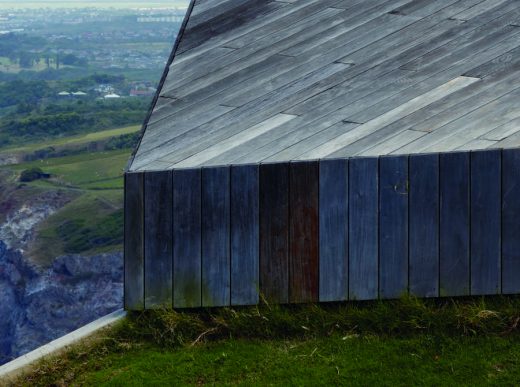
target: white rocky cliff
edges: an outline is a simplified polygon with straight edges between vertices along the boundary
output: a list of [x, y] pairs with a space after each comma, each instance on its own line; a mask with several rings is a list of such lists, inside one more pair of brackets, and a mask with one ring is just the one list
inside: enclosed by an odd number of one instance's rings
[[43, 268], [34, 265], [25, 255], [25, 249], [30, 241], [34, 237], [35, 227], [63, 205], [63, 201], [56, 197], [51, 200], [44, 198], [30, 205], [26, 203], [10, 209], [3, 214], [4, 221], [0, 225], [0, 364], [4, 363], [121, 307], [123, 294], [122, 280], [123, 258], [121, 253], [108, 253], [87, 257], [79, 255], [66, 255], [57, 257], [50, 266]]

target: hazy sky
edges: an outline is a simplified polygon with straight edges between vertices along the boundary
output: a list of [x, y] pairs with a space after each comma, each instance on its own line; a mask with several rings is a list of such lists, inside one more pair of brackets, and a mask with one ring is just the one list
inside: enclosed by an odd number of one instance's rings
[[188, 6], [190, 0], [153, 0], [149, 1], [143, 0], [0, 0], [0, 9], [13, 8], [42, 8], [46, 7], [57, 8], [64, 8], [91, 7], [93, 6], [98, 7], [132, 8], [140, 7], [141, 8], [157, 8], [184, 8]]

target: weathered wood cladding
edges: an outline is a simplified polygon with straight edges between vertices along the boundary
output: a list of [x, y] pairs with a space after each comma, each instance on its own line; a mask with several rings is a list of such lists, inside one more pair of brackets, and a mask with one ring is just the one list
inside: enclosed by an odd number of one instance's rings
[[173, 244], [172, 237], [172, 214], [172, 174], [166, 170], [158, 172], [145, 172], [144, 177], [144, 284], [145, 293], [144, 297], [146, 309], [172, 306], [173, 285], [172, 276], [173, 272], [172, 251]]
[[520, 149], [499, 150], [358, 158], [213, 167], [126, 174], [125, 182], [125, 308], [132, 310], [168, 305], [177, 308], [257, 304], [262, 294], [269, 302], [288, 303], [393, 298], [409, 293], [422, 297], [455, 296], [520, 293]]
[[289, 299], [289, 194], [289, 163], [260, 165], [260, 290], [269, 302], [287, 303]]
[[[520, 30], [519, 25], [520, 1], [514, 0], [192, 0], [150, 111], [143, 127], [143, 136], [128, 169], [138, 171], [312, 160], [330, 158], [410, 154], [518, 147], [520, 143]], [[455, 248], [453, 239], [445, 249]]]
[[144, 184], [143, 180], [144, 174], [140, 173], [129, 173], [125, 175], [125, 198], [124, 202], [125, 216], [124, 236], [125, 234], [124, 252], [125, 260], [124, 281], [125, 285], [124, 292], [124, 302], [125, 308], [133, 310], [144, 309], [144, 246], [143, 242], [144, 238]]

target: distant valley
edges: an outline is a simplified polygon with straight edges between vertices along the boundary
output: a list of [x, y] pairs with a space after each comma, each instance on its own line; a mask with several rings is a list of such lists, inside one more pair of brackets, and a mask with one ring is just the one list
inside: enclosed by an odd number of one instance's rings
[[[9, 360], [122, 306], [123, 172], [133, 148], [139, 139], [141, 125], [149, 107], [188, 2], [143, 2], [131, 1], [67, 2], [67, 12], [60, 8], [65, 2], [20, 1], [0, 3], [0, 316], [11, 316], [0, 320], [0, 364]], [[39, 9], [42, 4], [50, 7], [47, 11]], [[100, 10], [109, 4], [115, 7]]]

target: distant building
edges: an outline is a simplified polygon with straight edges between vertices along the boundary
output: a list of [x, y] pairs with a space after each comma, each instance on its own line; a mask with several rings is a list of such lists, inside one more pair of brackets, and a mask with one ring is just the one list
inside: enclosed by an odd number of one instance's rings
[[86, 96], [87, 94], [87, 93], [80, 91], [76, 91], [78, 92], [73, 92], [72, 95], [75, 96], [81, 97], [82, 96]]
[[103, 97], [106, 99], [114, 99], [121, 98], [121, 96], [117, 94], [113, 93], [109, 94], [108, 94]]
[[157, 23], [170, 22], [170, 23], [177, 22], [179, 23], [183, 21], [183, 17], [179, 16], [148, 16], [144, 17], [138, 17], [137, 20], [138, 23]]
[[135, 88], [130, 90], [130, 96], [151, 96], [155, 94], [156, 90], [156, 89], [152, 87], [147, 87], [149, 88]]
[[66, 91], [62, 91], [58, 93], [59, 96], [63, 96], [64, 97], [69, 96], [72, 94]]
[[94, 90], [97, 92], [101, 93], [105, 93], [110, 94], [114, 92], [114, 87], [109, 84], [99, 84]]

